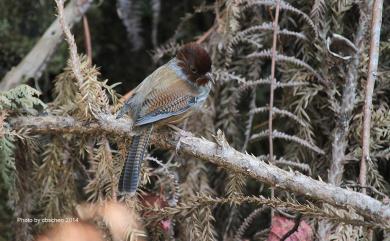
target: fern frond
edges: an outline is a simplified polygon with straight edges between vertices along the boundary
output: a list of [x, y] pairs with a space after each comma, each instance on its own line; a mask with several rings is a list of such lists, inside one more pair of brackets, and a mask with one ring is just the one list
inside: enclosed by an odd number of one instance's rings
[[260, 49], [264, 47], [263, 46], [261, 43], [260, 44], [258, 40], [250, 39], [241, 39], [240, 41], [243, 43], [245, 43], [256, 48], [256, 49]]
[[6, 189], [10, 189], [14, 180], [15, 166], [15, 159], [14, 154], [15, 146], [14, 142], [15, 140], [14, 135], [7, 130], [3, 130], [2, 133], [0, 137], [0, 177]]
[[299, 169], [303, 171], [310, 176], [311, 175], [311, 171], [310, 166], [304, 163], [299, 163], [292, 161], [286, 160], [283, 158], [279, 158], [281, 159], [276, 159], [275, 164], [275, 165], [280, 166], [284, 166], [293, 167]]
[[100, 74], [96, 66], [91, 66], [86, 57], [82, 55], [81, 60], [81, 65], [79, 66], [83, 79], [80, 87], [77, 83], [71, 67], [71, 63], [68, 61], [68, 67], [65, 68], [65, 71], [56, 78], [55, 91], [56, 96], [52, 106], [54, 107], [53, 112], [57, 114], [74, 114], [80, 117], [89, 119], [94, 117], [97, 113], [106, 113], [110, 112], [109, 106], [111, 101], [115, 107], [118, 100], [118, 95], [113, 88], [118, 84], [110, 85], [112, 86], [107, 85], [107, 80], [99, 81], [99, 76]]
[[[274, 157], [275, 161], [275, 165], [280, 166], [287, 166], [297, 168], [303, 171], [309, 175], [311, 175], [311, 169], [307, 164], [303, 163], [299, 163], [295, 161], [289, 160], [287, 160], [283, 157], [278, 157], [276, 156]], [[267, 153], [267, 155], [263, 155], [256, 157], [261, 161], [269, 161], [269, 156]]]
[[336, 229], [332, 231], [330, 235], [326, 237], [330, 239], [328, 240], [339, 240], [343, 241], [354, 240], [368, 241], [368, 232], [364, 230], [364, 227], [356, 227], [356, 226], [340, 224], [341, 225], [337, 225]]
[[[297, 122], [299, 124], [303, 126], [304, 127], [306, 127], [306, 122], [300, 118], [296, 115], [286, 110], [282, 110], [277, 108], [278, 107], [273, 107], [272, 109], [275, 114], [279, 114], [283, 116], [286, 116]], [[249, 112], [252, 113], [256, 114], [259, 113], [263, 113], [267, 111], [269, 111], [269, 107], [261, 107], [253, 109]]]
[[39, 190], [40, 208], [43, 209], [43, 216], [52, 218], [56, 217], [60, 217], [65, 213], [70, 211], [74, 204], [76, 188], [74, 175], [74, 166], [76, 162], [69, 159], [71, 155], [66, 150], [62, 140], [55, 138], [49, 143], [45, 145], [42, 162], [40, 163], [35, 163], [34, 174], [38, 184], [41, 185], [37, 190]]
[[324, 0], [315, 0], [312, 8], [310, 13], [310, 17], [313, 19], [315, 19], [315, 23], [316, 21], [317, 23], [323, 20], [325, 14], [326, 8], [326, 1]]
[[228, 27], [230, 28], [229, 34], [233, 34], [239, 30], [240, 28], [240, 24], [239, 17], [240, 19], [241, 10], [238, 5], [236, 1], [228, 0], [226, 4], [228, 13], [227, 16]]
[[181, 46], [181, 45], [173, 41], [171, 41], [167, 43], [156, 48], [151, 51], [151, 55], [153, 60], [155, 63], [163, 57], [167, 55], [170, 56], [174, 55], [178, 50]]
[[190, 240], [207, 240], [211, 241], [218, 240], [215, 238], [216, 234], [215, 230], [212, 224], [215, 220], [212, 214], [210, 207], [201, 207], [203, 208], [198, 208], [192, 216], [193, 223], [192, 227], [194, 228], [188, 232], [192, 235], [190, 235]]
[[68, 65], [61, 74], [57, 75], [54, 81], [54, 94], [55, 98], [51, 104], [53, 108], [53, 113], [60, 115], [65, 114], [71, 114], [77, 109], [78, 105], [77, 101], [77, 97], [79, 90], [79, 88], [73, 74], [71, 67]]
[[[232, 79], [232, 80], [236, 80], [240, 85], [240, 90], [242, 91], [252, 87], [255, 87], [259, 85], [266, 84], [271, 84], [271, 82], [270, 78], [267, 78], [255, 80], [247, 80], [246, 78], [239, 75], [225, 72], [217, 71], [214, 74], [215, 78], [222, 82], [226, 82]], [[294, 87], [302, 86], [304, 85], [308, 85], [308, 82], [298, 81], [293, 81], [283, 82], [277, 81], [275, 84], [275, 88]]]
[[[389, 194], [389, 184], [384, 177], [380, 172], [378, 169], [378, 164], [372, 160], [370, 160], [367, 162], [368, 166], [368, 177], [367, 177], [369, 185], [371, 186], [378, 190], [382, 191], [387, 194]], [[375, 193], [376, 198], [381, 198], [382, 196]]]
[[[310, 65], [303, 61], [292, 56], [288, 56], [281, 54], [277, 54], [276, 59], [277, 61], [281, 61], [291, 63], [298, 66], [302, 67], [308, 70], [313, 73], [316, 77], [316, 78], [322, 82], [324, 82], [324, 80], [320, 75], [320, 74], [315, 71]], [[264, 50], [260, 52], [253, 53], [247, 56], [247, 58], [272, 58], [272, 51], [268, 49], [269, 50]]]
[[[264, 30], [273, 31], [273, 27], [271, 22], [266, 22], [261, 25], [258, 25], [252, 26], [248, 28], [238, 32], [233, 38], [231, 42], [233, 45], [237, 45], [239, 42], [244, 40], [248, 38], [248, 35], [258, 32], [260, 32]], [[280, 34], [288, 36], [293, 36], [299, 39], [307, 40], [307, 38], [304, 34], [292, 31], [290, 31], [286, 29], [278, 30], [278, 34]]]
[[133, 50], [139, 50], [143, 45], [143, 41], [141, 35], [141, 13], [139, 3], [138, 1], [130, 0], [117, 0], [116, 5], [117, 3], [117, 11], [118, 15], [126, 29], [128, 36], [128, 38], [133, 46]]
[[[315, 34], [315, 38], [318, 38], [318, 32], [316, 27], [314, 23], [309, 16], [300, 10], [292, 6], [288, 3], [284, 1], [280, 1], [280, 9], [291, 12], [298, 15], [299, 16], [301, 16], [310, 27], [314, 33]], [[243, 1], [239, 1], [245, 10], [252, 8], [254, 6], [275, 6], [275, 1], [269, 0], [247, 0]]]
[[88, 200], [93, 201], [102, 201], [107, 196], [115, 197], [116, 188], [115, 190], [117, 181], [115, 177], [117, 176], [114, 167], [114, 162], [112, 152], [110, 148], [109, 144], [105, 137], [102, 138], [98, 144], [98, 148], [95, 149], [93, 155], [91, 162], [90, 172], [94, 174], [93, 178], [90, 180], [85, 188], [87, 194], [89, 195]]
[[248, 229], [255, 219], [256, 218], [264, 212], [270, 209], [268, 208], [270, 207], [260, 207], [262, 208], [258, 208], [251, 212], [244, 220], [240, 226], [234, 238], [235, 241], [239, 241], [243, 240], [243, 235], [244, 235], [246, 230]]
[[228, 196], [232, 196], [242, 194], [246, 183], [246, 177], [240, 174], [233, 173], [235, 174], [229, 174], [228, 181], [226, 187], [226, 192]]
[[39, 91], [27, 85], [22, 84], [8, 91], [4, 92], [0, 92], [0, 110], [11, 110], [18, 111], [22, 110], [26, 111], [30, 113], [35, 113], [34, 106], [41, 106], [42, 108], [46, 108], [46, 104], [41, 101], [37, 96], [41, 95]]
[[[275, 129], [272, 133], [273, 137], [290, 141], [292, 141], [308, 148], [314, 151], [315, 152], [323, 155], [325, 152], [318, 147], [296, 136], [289, 135], [285, 133], [280, 132], [276, 130]], [[257, 134], [252, 135], [251, 139], [252, 141], [263, 138], [268, 137], [269, 133], [268, 129], [263, 131]]]
[[[269, 78], [267, 79], [265, 79], [253, 80], [245, 82], [244, 84], [240, 86], [240, 90], [244, 90], [249, 88], [251, 87], [255, 87], [259, 85], [266, 84], [271, 84], [271, 82]], [[310, 83], [299, 81], [295, 81], [283, 82], [277, 81], [275, 84], [275, 88], [293, 87], [297, 87], [307, 85]]]

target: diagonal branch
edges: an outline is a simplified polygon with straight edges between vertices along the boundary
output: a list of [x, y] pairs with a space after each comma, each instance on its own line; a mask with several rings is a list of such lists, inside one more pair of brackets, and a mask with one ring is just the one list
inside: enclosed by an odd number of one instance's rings
[[[45, 32], [30, 52], [24, 58], [19, 64], [11, 69], [0, 82], [0, 90], [6, 91], [13, 88], [27, 80], [32, 78], [35, 79], [39, 78], [55, 51], [57, 47], [61, 42], [62, 38], [62, 32], [58, 17]], [[82, 15], [90, 8], [92, 0], [88, 0], [80, 1], [78, 5], [76, 0], [72, 0], [66, 7], [64, 11], [65, 20], [67, 26], [71, 27], [80, 20]]]
[[[345, 208], [350, 210], [354, 210], [368, 220], [375, 222], [380, 226], [390, 228], [390, 207], [375, 199], [364, 194], [348, 190], [315, 180], [298, 172], [291, 172], [285, 171], [273, 165], [268, 164], [251, 155], [242, 153], [231, 147], [226, 141], [220, 131], [216, 138], [216, 142], [212, 142], [203, 138], [198, 138], [188, 134], [178, 133], [165, 133], [161, 131], [154, 134], [150, 141], [159, 148], [175, 150], [178, 145], [178, 152], [184, 154], [196, 157], [203, 160], [208, 161], [222, 167], [242, 174], [253, 178], [268, 185], [286, 190], [309, 197], [316, 200]], [[109, 134], [124, 137], [132, 134], [131, 129], [132, 124], [124, 119], [117, 120], [113, 115], [100, 115], [97, 121], [89, 121], [87, 122], [79, 121], [71, 117], [55, 117], [51, 116], [41, 117], [21, 117], [9, 119], [9, 123], [12, 128], [18, 130], [24, 128], [28, 128], [31, 133], [52, 133], [56, 134], [65, 133], [79, 133], [95, 135]], [[180, 145], [176, 144], [180, 138]]]

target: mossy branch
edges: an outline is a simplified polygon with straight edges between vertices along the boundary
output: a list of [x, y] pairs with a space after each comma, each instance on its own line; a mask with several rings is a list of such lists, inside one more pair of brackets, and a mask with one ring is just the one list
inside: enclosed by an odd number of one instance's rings
[[[174, 150], [177, 148], [178, 153], [184, 154], [196, 157], [202, 160], [208, 161], [222, 167], [242, 174], [274, 187], [286, 190], [337, 206], [353, 209], [368, 220], [377, 223], [379, 226], [386, 227], [390, 226], [390, 207], [375, 199], [361, 193], [348, 190], [315, 180], [298, 172], [289, 172], [259, 160], [252, 155], [241, 153], [230, 146], [225, 139], [223, 134], [219, 131], [214, 142], [201, 138], [195, 137], [187, 133], [176, 133], [174, 134], [161, 131], [153, 134], [150, 142], [160, 148]], [[99, 116], [98, 120], [85, 122], [77, 120], [71, 117], [56, 117], [52, 116], [40, 117], [23, 117], [11, 118], [9, 123], [13, 129], [29, 128], [32, 133], [39, 133], [44, 134], [49, 133], [100, 134], [110, 134], [123, 137], [132, 135], [132, 123], [125, 119], [116, 120], [114, 116], [105, 114]], [[180, 145], [176, 144], [180, 139]]]

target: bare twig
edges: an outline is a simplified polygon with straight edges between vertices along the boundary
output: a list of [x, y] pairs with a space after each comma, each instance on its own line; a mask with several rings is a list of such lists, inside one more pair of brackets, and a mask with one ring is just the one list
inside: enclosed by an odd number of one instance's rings
[[[363, 110], [364, 118], [363, 116], [362, 150], [362, 158], [360, 164], [359, 184], [362, 186], [366, 186], [366, 182], [367, 162], [370, 158], [369, 148], [370, 144], [370, 134], [371, 118], [372, 98], [377, 71], [378, 67], [379, 51], [380, 35], [382, 19], [383, 0], [375, 0], [372, 10], [371, 38], [369, 59], [368, 78], [366, 84], [366, 89], [364, 106]], [[361, 191], [365, 192], [365, 188]]]
[[212, 27], [200, 36], [198, 38], [196, 42], [196, 43], [200, 44], [204, 42], [215, 30], [217, 27], [217, 26], [215, 23]]
[[273, 39], [272, 52], [271, 73], [270, 95], [269, 104], [269, 115], [268, 120], [269, 140], [268, 138], [269, 144], [269, 156], [270, 160], [269, 160], [272, 164], [273, 160], [273, 107], [274, 100], [275, 78], [276, 56], [277, 55], [276, 50], [277, 39], [278, 31], [278, 23], [279, 15], [280, 1], [278, 0], [276, 2], [275, 19], [273, 23]]
[[[57, 19], [52, 23], [32, 49], [17, 66], [13, 67], [5, 76], [0, 83], [0, 89], [5, 91], [15, 87], [18, 85], [31, 78], [36, 79], [40, 77], [42, 73], [62, 39], [62, 33], [58, 16]], [[76, 0], [72, 0], [66, 7], [64, 11], [64, 15], [66, 20], [66, 25], [71, 27], [81, 19], [81, 17], [90, 7], [92, 0], [83, 1], [82, 5], [78, 5]]]
[[[271, 73], [271, 80], [270, 89], [269, 106], [268, 127], [268, 131], [269, 137], [268, 135], [269, 149], [269, 162], [272, 163], [274, 162], [273, 138], [273, 113], [274, 107], [273, 109], [274, 99], [274, 93], [276, 81], [275, 77], [277, 52], [276, 51], [277, 39], [279, 28], [278, 22], [279, 20], [280, 1], [276, 0], [275, 18], [273, 22], [273, 42], [272, 46]], [[271, 193], [270, 197], [274, 199], [274, 188], [271, 188]], [[273, 210], [271, 210], [271, 216], [273, 216]]]
[[90, 64], [92, 65], [92, 46], [90, 30], [88, 20], [86, 16], [83, 16], [83, 24], [84, 30], [85, 44], [85, 48], [86, 50], [89, 63]]
[[[372, 220], [381, 226], [390, 227], [390, 207], [373, 198], [361, 193], [348, 190], [319, 181], [313, 179], [297, 172], [291, 172], [285, 171], [273, 165], [260, 161], [254, 156], [237, 151], [228, 144], [220, 132], [216, 137], [216, 143], [203, 138], [199, 138], [181, 133], [165, 133], [160, 131], [151, 136], [151, 143], [162, 149], [176, 150], [178, 140], [180, 139], [179, 153], [190, 155], [217, 165], [253, 178], [271, 186], [283, 189], [334, 205], [354, 210], [368, 220]], [[51, 116], [41, 117], [26, 117], [10, 118], [9, 123], [13, 129], [29, 128], [32, 133], [54, 133], [58, 135], [60, 133], [81, 133], [95, 135], [109, 134], [126, 137], [132, 134], [132, 123], [125, 119], [116, 119], [115, 116], [101, 114], [96, 121], [78, 121], [71, 117], [55, 117]]]

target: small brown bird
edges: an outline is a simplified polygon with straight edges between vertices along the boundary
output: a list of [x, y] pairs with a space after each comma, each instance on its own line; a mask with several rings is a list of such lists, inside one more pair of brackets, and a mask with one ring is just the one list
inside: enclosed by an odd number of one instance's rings
[[183, 46], [177, 53], [176, 57], [172, 59], [167, 63], [156, 70], [134, 89], [133, 94], [126, 102], [118, 114], [117, 118], [121, 118], [125, 113], [129, 113], [134, 121], [134, 126], [141, 128], [140, 135], [133, 136], [127, 159], [122, 170], [119, 182], [119, 191], [122, 193], [133, 193], [137, 190], [140, 169], [146, 148], [149, 142], [149, 137], [154, 127], [159, 127], [165, 124], [174, 124], [178, 123], [190, 115], [193, 110], [202, 106], [209, 94], [211, 85], [211, 78], [210, 74], [211, 66], [211, 60], [207, 52], [199, 45], [195, 43], [190, 43]]

